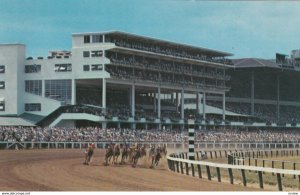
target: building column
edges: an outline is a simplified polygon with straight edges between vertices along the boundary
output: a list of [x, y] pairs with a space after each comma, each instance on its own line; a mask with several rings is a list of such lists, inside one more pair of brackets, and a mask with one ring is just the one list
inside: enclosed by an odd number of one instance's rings
[[254, 73], [252, 70], [251, 79], [251, 115], [254, 115], [254, 100], [255, 88], [254, 77]]
[[131, 112], [133, 119], [135, 116], [135, 85], [132, 85], [131, 88]]
[[157, 116], [160, 120], [161, 116], [161, 89], [159, 85], [158, 90], [158, 97], [157, 101], [158, 101]]
[[154, 96], [153, 100], [154, 98], [154, 113], [155, 113], [157, 109], [156, 108], [156, 93], [154, 92], [153, 98]]
[[[42, 96], [44, 99], [45, 95], [45, 86], [46, 88], [45, 84], [45, 80], [42, 80]], [[73, 87], [73, 82], [72, 85]], [[73, 91], [73, 89], [71, 90]], [[72, 92], [72, 93], [73, 93], [74, 92]], [[72, 97], [72, 99], [73, 99], [73, 98]]]
[[171, 93], [171, 102], [174, 103], [174, 95], [175, 94]]
[[196, 97], [196, 106], [197, 114], [200, 114], [200, 97], [199, 92], [197, 92]]
[[71, 104], [74, 105], [76, 104], [76, 80], [74, 79], [72, 79], [72, 98], [71, 96], [72, 100], [71, 98]]
[[279, 121], [280, 117], [280, 103], [279, 105], [280, 97], [280, 84], [279, 75], [277, 75], [277, 121]]
[[206, 113], [205, 109], [206, 103], [206, 94], [207, 93], [203, 92], [203, 117], [204, 121], [206, 118]]
[[222, 115], [224, 115], [222, 117], [224, 121], [226, 118], [225, 111], [226, 107], [224, 106], [226, 106], [225, 93], [225, 91], [222, 95], [223, 99], [222, 103], [223, 103]]
[[176, 103], [175, 101], [176, 105], [176, 112], [178, 112], [178, 106], [179, 100], [178, 102], [179, 98], [178, 92], [176, 92]]
[[104, 77], [102, 80], [102, 104], [103, 112], [106, 113], [106, 80]]
[[184, 117], [184, 89], [182, 89], [181, 94], [181, 118], [183, 121]]

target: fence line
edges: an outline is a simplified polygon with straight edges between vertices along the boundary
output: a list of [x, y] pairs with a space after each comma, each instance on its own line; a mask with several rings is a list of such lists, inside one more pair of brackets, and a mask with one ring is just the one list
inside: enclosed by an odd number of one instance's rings
[[[94, 142], [94, 141], [73, 142], [69, 141], [53, 142], [41, 142], [37, 141], [33, 142], [27, 141], [23, 142], [9, 141], [0, 141], [0, 149], [13, 149], [13, 147], [19, 147], [28, 149], [29, 148], [83, 148], [88, 144], [93, 142], [97, 148], [104, 148], [106, 144], [113, 143], [137, 143], [153, 145], [159, 145], [166, 144], [168, 148], [179, 149], [188, 149], [188, 142], [163, 142], [155, 141], [151, 142], [147, 141], [98, 141]], [[287, 143], [265, 142], [207, 142], [195, 142], [195, 149], [211, 150], [212, 149], [244, 149], [242, 150], [249, 149], [278, 149], [295, 148], [293, 149], [300, 148], [300, 143]]]
[[[216, 173], [218, 182], [221, 182], [221, 174], [220, 169], [228, 170], [229, 180], [232, 185], [234, 181], [233, 170], [236, 170], [241, 172], [243, 186], [247, 186], [247, 180], [246, 176], [245, 171], [257, 172], [258, 176], [259, 183], [259, 187], [263, 189], [264, 187], [263, 173], [272, 173], [272, 175], [276, 175], [277, 181], [278, 190], [282, 192], [282, 178], [285, 175], [293, 175], [294, 179], [298, 178], [298, 188], [300, 188], [300, 170], [296, 170], [295, 167], [292, 169], [280, 169], [272, 167], [273, 168], [267, 167], [250, 166], [231, 164], [225, 164], [202, 161], [198, 160], [202, 158], [199, 157], [200, 150], [196, 154], [198, 161], [188, 160], [186, 157], [186, 152], [182, 153], [174, 153], [167, 157], [168, 165], [169, 170], [179, 173], [189, 175], [189, 172], [192, 171], [192, 175], [194, 178], [196, 174], [195, 167], [197, 167], [198, 173], [198, 178], [203, 178], [203, 172], [201, 166], [206, 168], [207, 179], [211, 180], [212, 177], [211, 172], [212, 168], [216, 169]], [[220, 152], [218, 157], [222, 157], [221, 153], [222, 152], [218, 151], [206, 151], [200, 154], [202, 155], [207, 155], [206, 158], [214, 158], [214, 152], [217, 159], [218, 152]], [[221, 151], [226, 153], [224, 157], [231, 155], [226, 151]], [[255, 151], [257, 154], [264, 151]], [[185, 166], [185, 174], [184, 172], [184, 168]], [[181, 169], [179, 169], [179, 164], [180, 166]]]

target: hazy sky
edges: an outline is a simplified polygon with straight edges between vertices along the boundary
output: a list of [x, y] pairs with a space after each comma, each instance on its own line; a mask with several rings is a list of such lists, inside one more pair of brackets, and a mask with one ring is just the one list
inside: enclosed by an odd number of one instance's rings
[[291, 1], [287, 2], [279, 1], [212, 1], [184, 0], [0, 0], [0, 43], [23, 43], [27, 45], [27, 56], [47, 56], [49, 50], [71, 50], [71, 34], [78, 32], [95, 32], [117, 30], [198, 46], [233, 53], [235, 58], [247, 57], [274, 58], [276, 52], [288, 54], [294, 49], [300, 49], [300, 2]]

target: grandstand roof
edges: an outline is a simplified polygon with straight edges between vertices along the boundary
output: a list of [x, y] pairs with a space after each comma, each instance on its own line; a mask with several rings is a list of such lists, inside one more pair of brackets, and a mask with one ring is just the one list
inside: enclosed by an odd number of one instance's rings
[[232, 59], [232, 61], [234, 65], [235, 68], [243, 68], [260, 67], [264, 67], [277, 68], [281, 68], [276, 64], [275, 60], [270, 60], [255, 58], [244, 58], [240, 59]]
[[80, 36], [90, 34], [90, 35], [97, 34], [108, 34], [117, 35], [121, 36], [134, 38], [143, 40], [147, 41], [151, 40], [152, 42], [156, 42], [170, 46], [176, 47], [180, 47], [191, 50], [196, 50], [201, 53], [215, 57], [219, 57], [232, 56], [233, 54], [231, 53], [214, 50], [206, 48], [193, 46], [191, 45], [178, 43], [170, 41], [160, 39], [144, 36], [118, 31], [114, 30], [116, 31], [95, 32], [79, 33], [74, 33], [71, 35], [76, 36]]

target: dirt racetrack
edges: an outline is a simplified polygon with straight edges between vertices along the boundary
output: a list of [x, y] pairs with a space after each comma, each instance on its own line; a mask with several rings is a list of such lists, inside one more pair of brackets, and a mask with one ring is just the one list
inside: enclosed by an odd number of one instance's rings
[[174, 173], [167, 170], [165, 158], [159, 166], [154, 169], [149, 169], [148, 163], [144, 160], [139, 161], [138, 165], [135, 169], [128, 165], [115, 165], [103, 166], [104, 156], [104, 150], [97, 149], [95, 152], [95, 158], [90, 166], [83, 165], [84, 150], [76, 149], [49, 149], [45, 149], [41, 150], [0, 150], [0, 191], [255, 191], [260, 189], [222, 183], [200, 179]]

